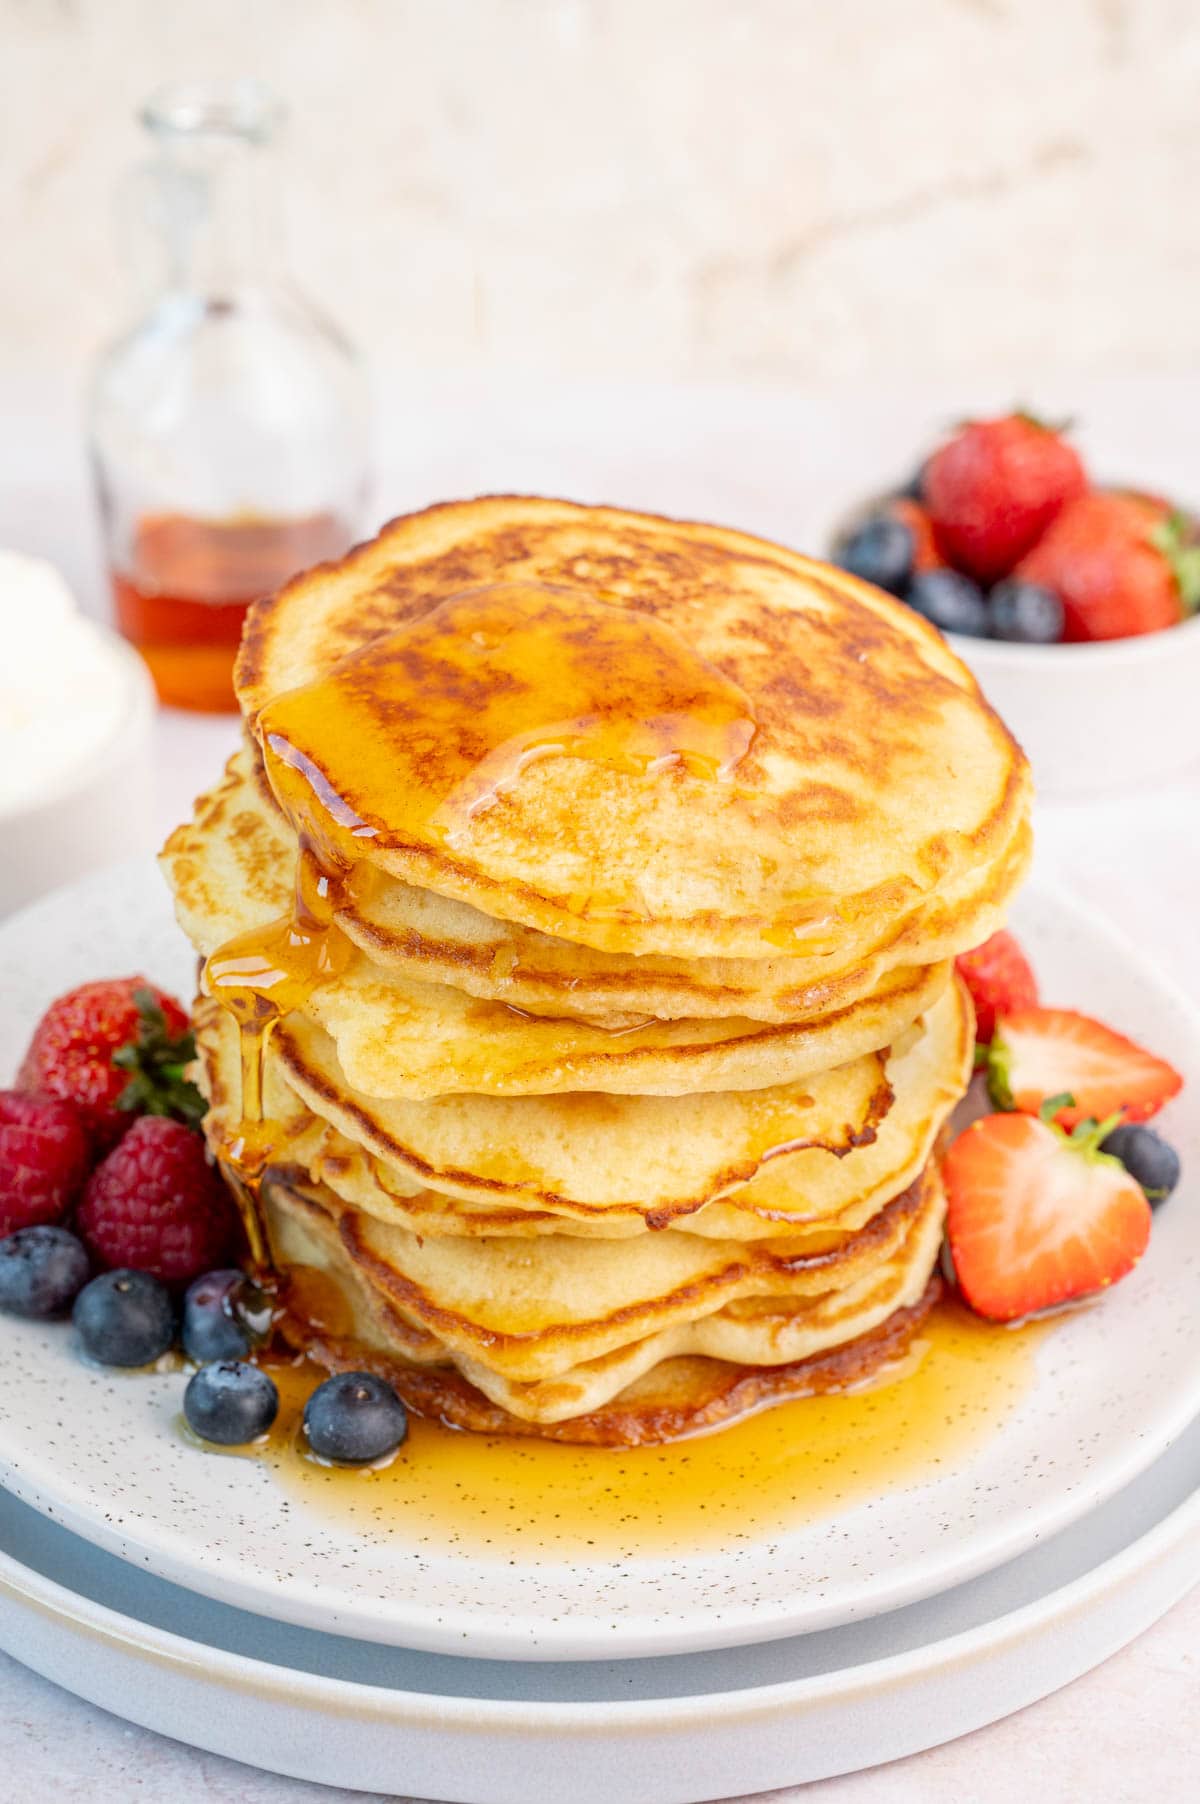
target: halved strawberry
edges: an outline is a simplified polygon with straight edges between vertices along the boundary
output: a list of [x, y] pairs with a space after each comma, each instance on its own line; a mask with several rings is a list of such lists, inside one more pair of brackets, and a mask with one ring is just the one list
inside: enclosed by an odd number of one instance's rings
[[1182, 1087], [1182, 1077], [1171, 1065], [1099, 1022], [1075, 1011], [1032, 1007], [1004, 1017], [992, 1044], [988, 1062], [988, 1089], [996, 1106], [1036, 1114], [1049, 1098], [1070, 1098], [1053, 1113], [1057, 1123], [1070, 1129], [1084, 1120], [1120, 1114], [1125, 1122], [1144, 1121], [1157, 1113]]
[[1144, 1252], [1150, 1234], [1151, 1210], [1139, 1185], [1117, 1159], [1099, 1151], [1099, 1141], [1115, 1123], [1088, 1124], [1071, 1137], [1033, 1115], [1008, 1113], [985, 1116], [967, 1128], [952, 1145], [942, 1164], [948, 1199], [947, 1235], [957, 1281], [965, 1299], [977, 1313], [1001, 1322], [1015, 1320], [1106, 1288], [1128, 1273]]
[[980, 1044], [992, 1041], [998, 1017], [1037, 1006], [1038, 990], [1034, 973], [1019, 944], [1010, 932], [1001, 929], [981, 945], [957, 958], [956, 967], [971, 995], [976, 1015], [976, 1039]]

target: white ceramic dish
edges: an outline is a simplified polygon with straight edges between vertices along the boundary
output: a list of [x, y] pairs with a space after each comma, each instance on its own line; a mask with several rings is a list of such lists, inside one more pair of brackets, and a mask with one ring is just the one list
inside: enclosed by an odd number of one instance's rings
[[[178, 1435], [179, 1374], [133, 1377], [86, 1368], [74, 1355], [69, 1328], [0, 1319], [5, 1405], [0, 1421], [0, 1480], [76, 1533], [174, 1582], [263, 1614], [325, 1630], [434, 1651], [523, 1659], [625, 1657], [755, 1642], [872, 1616], [936, 1592], [1007, 1560], [1085, 1513], [1148, 1466], [1200, 1407], [1200, 1347], [1194, 1330], [1200, 1289], [1200, 1213], [1186, 1187], [1160, 1216], [1151, 1250], [1136, 1273], [1095, 1308], [1075, 1313], [1037, 1346], [1037, 1380], [1007, 1418], [972, 1454], [814, 1521], [702, 1554], [683, 1546], [644, 1556], [565, 1560], [526, 1534], [513, 1557], [470, 1545], [450, 1549], [433, 1534], [401, 1542], [384, 1522], [326, 1516], [283, 1494], [267, 1465], [201, 1453]], [[28, 910], [0, 930], [0, 985], [7, 1003], [0, 1029], [0, 1074], [16, 1064], [33, 1020], [55, 992], [83, 978], [140, 968], [186, 994], [193, 966], [154, 871], [135, 865], [99, 875]], [[1200, 1084], [1200, 1033], [1193, 1011], [1100, 921], [1050, 892], [1023, 898], [1018, 922], [1052, 1000], [1081, 1003], [1150, 1043]], [[1177, 1103], [1167, 1124], [1191, 1175], [1200, 1170], [1200, 1123]]]
[[42, 1674], [104, 1708], [182, 1741], [293, 1777], [367, 1791], [477, 1804], [600, 1804], [689, 1804], [823, 1778], [912, 1754], [1024, 1707], [1096, 1665], [1151, 1624], [1200, 1578], [1200, 1427], [1195, 1426], [1138, 1480], [1070, 1529], [979, 1579], [869, 1622], [751, 1648], [632, 1662], [568, 1663], [534, 1668], [380, 1648], [256, 1618], [175, 1588], [78, 1540], [0, 1492], [0, 1645]]
[[156, 704], [152, 681], [140, 655], [114, 637], [108, 653], [124, 685], [119, 727], [110, 739], [32, 801], [0, 811], [0, 917], [83, 872], [150, 850], [152, 794], [151, 736]]
[[1200, 760], [1200, 715], [1195, 698], [1200, 692], [1200, 616], [1168, 631], [1125, 640], [1046, 647], [1022, 646], [950, 635], [952, 646], [974, 672], [983, 691], [1029, 755], [1039, 794], [1049, 800], [1139, 789], [1177, 773]]

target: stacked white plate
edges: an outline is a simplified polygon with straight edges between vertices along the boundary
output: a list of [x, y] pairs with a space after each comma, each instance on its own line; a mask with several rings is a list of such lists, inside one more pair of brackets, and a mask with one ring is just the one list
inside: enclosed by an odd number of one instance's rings
[[[831, 1775], [910, 1753], [993, 1720], [1072, 1679], [1142, 1630], [1200, 1576], [1200, 1341], [1200, 1209], [1186, 1184], [1156, 1218], [1151, 1250], [1131, 1279], [1036, 1342], [1036, 1381], [974, 1450], [839, 1511], [730, 1550], [661, 1549], [643, 1557], [565, 1561], [541, 1550], [440, 1552], [310, 1512], [259, 1462], [205, 1455], [175, 1433], [180, 1375], [128, 1378], [83, 1367], [67, 1330], [0, 1319], [5, 1405], [0, 1421], [0, 1641], [13, 1655], [94, 1702], [174, 1737], [278, 1771], [338, 1785], [475, 1804], [561, 1804], [565, 1771], [577, 1804], [684, 1804]], [[34, 1019], [55, 993], [82, 979], [137, 968], [187, 993], [190, 963], [153, 870], [138, 865], [92, 879], [14, 918], [0, 933], [0, 1080], [16, 1064]], [[1031, 891], [1016, 919], [1052, 1002], [1085, 1007], [1152, 1045], [1200, 1086], [1200, 1026], [1189, 1006], [1107, 927], [1052, 891]], [[1200, 1169], [1200, 1134], [1184, 1098], [1164, 1120], [1189, 1173]]]

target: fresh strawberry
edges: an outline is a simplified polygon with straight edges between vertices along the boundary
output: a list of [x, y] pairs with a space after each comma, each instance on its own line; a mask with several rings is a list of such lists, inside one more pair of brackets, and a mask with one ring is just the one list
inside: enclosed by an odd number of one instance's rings
[[939, 549], [951, 564], [987, 586], [1008, 573], [1025, 553], [1031, 549], [1068, 501], [1087, 492], [1087, 478], [1079, 456], [1058, 432], [1021, 412], [998, 419], [965, 423], [928, 461], [923, 475], [923, 491]]
[[89, 1139], [75, 1106], [55, 1098], [12, 1091], [0, 1093], [0, 1239], [24, 1227], [56, 1222], [66, 1214], [83, 1185], [89, 1162]]
[[236, 1241], [237, 1221], [230, 1193], [207, 1160], [201, 1135], [176, 1120], [150, 1115], [139, 1118], [89, 1178], [76, 1218], [80, 1235], [99, 1263], [109, 1267], [128, 1267], [151, 1274], [166, 1283], [183, 1282], [225, 1263]]
[[1037, 1006], [1038, 990], [1033, 971], [1014, 936], [1001, 929], [975, 949], [958, 957], [956, 967], [970, 994], [975, 1008], [977, 1042], [984, 1044], [992, 1041], [998, 1017]]
[[1064, 638], [1068, 641], [1103, 640], [1141, 635], [1173, 626], [1200, 603], [1200, 548], [1189, 542], [1189, 526], [1159, 501], [1131, 493], [1097, 492], [1072, 500], [1016, 569], [1018, 577], [1053, 591], [1064, 608]]
[[1001, 1321], [1015, 1320], [1105, 1288], [1130, 1272], [1144, 1251], [1150, 1234], [1151, 1210], [1139, 1185], [1116, 1159], [1099, 1151], [1099, 1142], [1115, 1123], [1088, 1124], [1071, 1137], [1034, 1116], [1011, 1113], [985, 1116], [966, 1129], [952, 1145], [942, 1164], [948, 1199], [947, 1236], [956, 1279], [966, 1301], [980, 1314]]
[[992, 1042], [988, 1062], [988, 1088], [996, 1106], [1037, 1114], [1049, 1098], [1062, 1102], [1053, 1114], [1059, 1124], [1070, 1129], [1085, 1120], [1118, 1115], [1126, 1122], [1144, 1121], [1157, 1113], [1182, 1088], [1182, 1077], [1172, 1066], [1097, 1021], [1074, 1011], [1031, 1007], [1005, 1016]]
[[946, 561], [939, 550], [928, 511], [919, 501], [907, 496], [897, 496], [889, 501], [885, 511], [906, 526], [912, 536], [913, 551], [912, 562], [912, 574], [943, 567]]
[[138, 1113], [170, 1114], [198, 1123], [206, 1107], [197, 1089], [183, 1077], [183, 1067], [195, 1054], [187, 1016], [179, 1002], [139, 977], [87, 983], [55, 1000], [38, 1024], [17, 1078], [18, 1089], [53, 1095], [75, 1103], [92, 1137], [96, 1150], [102, 1154], [118, 1140]]

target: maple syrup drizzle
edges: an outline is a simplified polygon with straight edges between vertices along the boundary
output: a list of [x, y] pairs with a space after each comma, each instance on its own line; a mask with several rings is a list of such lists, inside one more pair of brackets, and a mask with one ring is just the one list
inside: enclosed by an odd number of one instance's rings
[[[206, 962], [207, 985], [239, 1025], [241, 1057], [240, 1118], [220, 1154], [242, 1209], [256, 1275], [272, 1275], [272, 1253], [261, 1202], [262, 1175], [281, 1152], [281, 1128], [264, 1114], [263, 1056], [275, 1023], [342, 970], [352, 951], [335, 920], [349, 889], [367, 881], [362, 845], [460, 844], [478, 815], [500, 800], [532, 760], [563, 755], [646, 776], [678, 768], [709, 784], [731, 783], [754, 738], [754, 720], [744, 693], [658, 620], [577, 592], [536, 585], [498, 585], [449, 598], [425, 616], [371, 642], [319, 679], [270, 703], [257, 723], [267, 775], [300, 841], [293, 906], [286, 916], [223, 944]], [[263, 1445], [240, 1451], [269, 1462], [287, 1486], [359, 1525], [382, 1518], [424, 1546], [481, 1542], [519, 1554], [604, 1549], [633, 1555], [662, 1544], [713, 1545], [820, 1516], [901, 1481], [973, 1445], [1009, 1411], [1030, 1380], [1037, 1329], [1015, 1333], [980, 1323], [953, 1304], [943, 1304], [897, 1364], [863, 1387], [781, 1403], [714, 1433], [660, 1447], [618, 1450], [465, 1434], [414, 1416], [408, 1441], [385, 1470], [330, 1470], [305, 1457], [297, 1431], [304, 1401], [325, 1373], [302, 1360], [265, 1355], [284, 1399], [278, 1425]], [[839, 906], [810, 899], [782, 912], [763, 938], [794, 952], [853, 920], [858, 900]], [[768, 1157], [794, 1143], [791, 1112], [764, 1103], [759, 1129]], [[301, 1277], [290, 1271], [272, 1277], [281, 1310], [300, 1299]], [[578, 900], [594, 912], [605, 898]]]
[[[285, 813], [344, 862], [359, 860], [364, 839], [379, 847], [464, 847], [476, 818], [499, 802], [534, 760], [561, 757], [599, 763], [627, 775], [651, 775], [676, 769], [734, 795], [739, 767], [753, 746], [757, 726], [746, 692], [657, 617], [579, 590], [529, 582], [490, 585], [450, 596], [424, 615], [370, 641], [323, 676], [268, 703], [256, 724], [268, 776]], [[764, 944], [795, 954], [834, 952], [858, 916], [878, 911], [877, 895], [848, 898], [801, 897], [784, 905], [760, 930]], [[629, 898], [593, 887], [560, 900], [566, 915], [596, 919], [627, 917]]]
[[315, 847], [302, 836], [297, 859], [292, 911], [267, 926], [250, 930], [226, 942], [206, 961], [205, 974], [209, 990], [233, 1016], [239, 1030], [241, 1097], [238, 1123], [217, 1153], [238, 1202], [255, 1275], [262, 1279], [274, 1266], [260, 1193], [263, 1174], [280, 1148], [280, 1128], [265, 1116], [263, 1097], [264, 1056], [272, 1028], [283, 1015], [302, 1007], [316, 985], [338, 975], [353, 951], [333, 920], [345, 882], [345, 872], [326, 867]]
[[364, 884], [363, 840], [379, 847], [419, 842], [423, 835], [450, 845], [538, 758], [569, 755], [641, 775], [678, 767], [707, 782], [726, 780], [749, 749], [755, 726], [744, 693], [658, 620], [575, 591], [535, 584], [503, 584], [464, 592], [364, 646], [317, 679], [268, 703], [257, 725], [270, 785], [301, 841], [291, 913], [222, 945], [206, 962], [206, 985], [239, 1024], [241, 1059], [241, 1120], [220, 1153], [242, 1210], [255, 1265], [261, 1270], [271, 1263], [259, 1188], [280, 1136], [263, 1112], [263, 1058], [271, 1030], [280, 1016], [302, 1008], [315, 986], [336, 976], [352, 953], [334, 918], [348, 888]]
[[665, 1445], [631, 1449], [577, 1446], [532, 1438], [477, 1435], [410, 1414], [409, 1437], [394, 1458], [378, 1467], [338, 1468], [315, 1461], [307, 1451], [300, 1425], [305, 1401], [327, 1373], [300, 1358], [266, 1362], [282, 1396], [278, 1422], [263, 1443], [230, 1452], [264, 1462], [287, 1493], [353, 1533], [388, 1532], [421, 1549], [482, 1551], [528, 1562], [551, 1557], [623, 1558], [733, 1546], [805, 1526], [965, 1460], [1009, 1419], [1034, 1380], [1038, 1345], [1060, 1318], [1007, 1327], [983, 1322], [950, 1298], [939, 1303], [903, 1354], [861, 1386], [776, 1403], [729, 1426]]
[[613, 606], [584, 592], [530, 583], [492, 585], [451, 596], [423, 615], [367, 643], [320, 678], [267, 704], [257, 725], [269, 774], [283, 807], [347, 863], [359, 858], [364, 837], [379, 847], [461, 843], [475, 817], [505, 794], [533, 760], [558, 756], [584, 760], [637, 776], [678, 768], [707, 783], [729, 780], [749, 749], [756, 729], [748, 698], [738, 685], [697, 654], [675, 630], [651, 615]]

